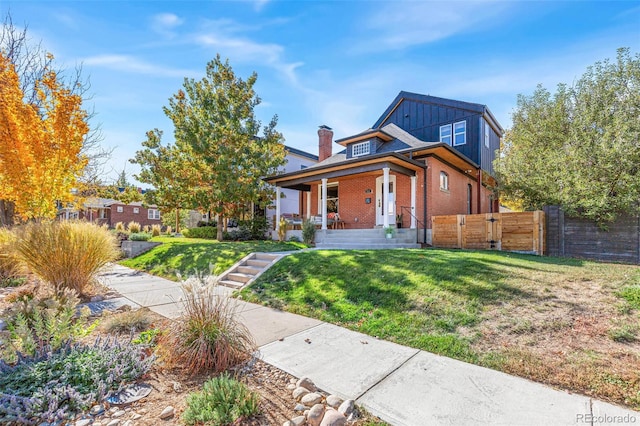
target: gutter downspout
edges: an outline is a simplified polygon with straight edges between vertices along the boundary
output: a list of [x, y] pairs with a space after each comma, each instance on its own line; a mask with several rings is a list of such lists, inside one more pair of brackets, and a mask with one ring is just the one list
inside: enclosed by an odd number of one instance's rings
[[425, 158], [425, 166], [423, 172], [423, 195], [424, 199], [423, 220], [424, 225], [423, 232], [423, 239], [425, 246], [427, 243], [427, 187], [427, 172], [428, 168], [427, 161]]
[[482, 180], [482, 169], [478, 167], [477, 172], [477, 212], [479, 215], [482, 211], [481, 206], [481, 202], [482, 196], [481, 198]]

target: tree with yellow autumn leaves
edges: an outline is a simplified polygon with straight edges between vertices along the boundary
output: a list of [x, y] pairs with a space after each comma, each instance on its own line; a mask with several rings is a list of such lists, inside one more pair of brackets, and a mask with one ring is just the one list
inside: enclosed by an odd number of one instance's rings
[[87, 164], [87, 158], [82, 153], [83, 144], [89, 129], [86, 111], [82, 109], [82, 97], [73, 93], [59, 81], [57, 74], [49, 68], [45, 68], [42, 76], [34, 82], [35, 100], [27, 100], [14, 66], [4, 52], [0, 52], [0, 154], [0, 199], [12, 202], [15, 207], [15, 213], [24, 220], [54, 218], [57, 211], [57, 203], [73, 202], [72, 189], [76, 188], [78, 178]]

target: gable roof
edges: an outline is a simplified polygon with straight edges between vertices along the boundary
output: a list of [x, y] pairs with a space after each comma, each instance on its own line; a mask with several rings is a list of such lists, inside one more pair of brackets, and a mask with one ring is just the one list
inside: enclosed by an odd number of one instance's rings
[[299, 149], [291, 147], [287, 145], [285, 145], [285, 149], [287, 153], [300, 156], [308, 159], [317, 162], [319, 158], [318, 156]]
[[375, 129], [379, 128], [397, 107], [405, 100], [411, 100], [431, 104], [441, 105], [453, 108], [466, 110], [483, 115], [499, 134], [504, 134], [504, 130], [486, 105], [450, 99], [404, 91], [401, 91], [374, 124], [371, 128]]

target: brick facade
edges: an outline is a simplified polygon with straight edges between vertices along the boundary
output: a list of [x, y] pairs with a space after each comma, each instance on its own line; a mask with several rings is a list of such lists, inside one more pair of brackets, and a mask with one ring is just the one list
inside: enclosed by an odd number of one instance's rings
[[149, 209], [158, 210], [153, 207], [144, 207], [139, 203], [126, 204], [117, 202], [106, 204], [101, 207], [94, 207], [86, 208], [78, 212], [62, 211], [57, 215], [60, 220], [76, 218], [80, 220], [89, 221], [98, 225], [106, 225], [110, 228], [114, 228], [118, 222], [122, 222], [125, 226], [132, 221], [138, 222], [142, 226], [151, 226], [157, 224], [161, 224], [161, 219], [149, 219], [148, 215]]
[[[471, 213], [485, 213], [490, 211], [491, 207], [490, 199], [491, 191], [482, 185], [480, 196], [481, 204], [478, 208], [476, 170], [466, 173], [447, 164], [434, 157], [429, 157], [427, 161], [427, 228], [431, 228], [431, 217], [437, 215], [468, 214], [468, 190], [471, 189]], [[338, 182], [339, 213], [347, 228], [356, 229], [369, 229], [375, 227], [377, 210], [376, 197], [376, 178], [383, 175], [381, 170], [378, 174], [353, 175], [329, 180], [329, 184]], [[396, 214], [402, 213], [402, 227], [409, 228], [412, 221], [408, 210], [400, 207], [411, 207], [411, 180], [409, 176], [391, 171], [389, 176], [395, 176], [396, 183], [395, 188]], [[424, 222], [424, 171], [418, 171], [416, 182], [416, 208], [415, 215], [418, 222]], [[319, 215], [321, 207], [319, 201], [320, 181], [311, 183], [311, 215]], [[446, 172], [450, 184], [448, 190], [440, 189], [440, 172]], [[302, 193], [303, 205], [306, 213], [306, 193]], [[365, 202], [368, 197], [371, 203]], [[390, 220], [391, 225], [396, 220]]]
[[[132, 221], [138, 222], [143, 226], [151, 226], [155, 224], [161, 225], [161, 219], [148, 219], [148, 213], [149, 209], [137, 204], [138, 203], [130, 204], [117, 203], [110, 206], [110, 221], [109, 226], [114, 228], [116, 223], [121, 222], [125, 225]], [[123, 212], [118, 212], [119, 208], [121, 208]], [[151, 207], [149, 208], [151, 209], [158, 210]]]

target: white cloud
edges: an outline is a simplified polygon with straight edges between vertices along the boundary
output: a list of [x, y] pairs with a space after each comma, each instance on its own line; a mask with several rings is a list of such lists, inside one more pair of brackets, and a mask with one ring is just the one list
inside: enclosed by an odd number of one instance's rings
[[364, 25], [370, 36], [355, 45], [355, 51], [399, 50], [436, 41], [473, 28], [502, 12], [508, 6], [507, 2], [485, 1], [469, 1], [425, 2], [417, 1], [415, 2], [391, 2], [382, 4], [377, 8], [375, 13], [365, 20]]
[[133, 56], [128, 55], [106, 54], [93, 56], [82, 59], [83, 66], [94, 66], [107, 68], [119, 71], [165, 77], [183, 77], [195, 74], [193, 71], [159, 66], [140, 60]]
[[261, 63], [279, 71], [286, 80], [295, 87], [299, 84], [296, 73], [296, 69], [304, 64], [301, 62], [289, 63], [284, 60], [284, 53], [285, 49], [280, 45], [272, 43], [259, 43], [246, 38], [210, 31], [195, 36], [196, 42], [202, 46], [215, 48], [219, 52], [223, 52], [237, 61], [252, 63]]
[[255, 0], [254, 5], [255, 10], [259, 13], [270, 0]]
[[184, 20], [174, 14], [170, 13], [162, 13], [153, 16], [151, 20], [151, 26], [154, 31], [168, 38], [172, 38], [176, 36], [176, 34], [173, 30], [183, 24]]

